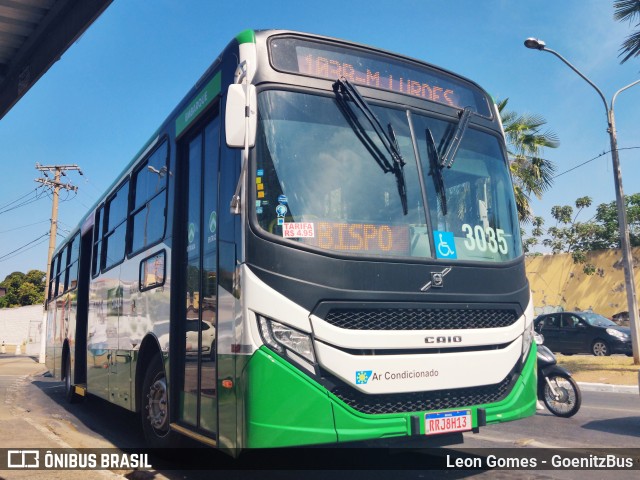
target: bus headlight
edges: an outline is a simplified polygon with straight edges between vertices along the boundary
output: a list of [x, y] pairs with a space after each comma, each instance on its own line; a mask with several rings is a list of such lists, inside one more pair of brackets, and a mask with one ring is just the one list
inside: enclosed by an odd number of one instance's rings
[[280, 355], [285, 356], [302, 366], [313, 373], [315, 373], [314, 365], [316, 362], [312, 344], [311, 337], [307, 334], [275, 321], [258, 315], [259, 330], [263, 340], [266, 345]]
[[524, 363], [531, 347], [534, 337], [533, 322], [530, 322], [528, 326], [525, 327], [523, 334], [522, 357]]

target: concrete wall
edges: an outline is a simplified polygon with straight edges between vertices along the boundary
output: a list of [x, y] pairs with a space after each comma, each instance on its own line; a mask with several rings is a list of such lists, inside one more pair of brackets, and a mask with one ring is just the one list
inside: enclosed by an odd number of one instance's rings
[[39, 343], [41, 336], [40, 327], [43, 316], [43, 309], [42, 305], [34, 305], [18, 308], [0, 309], [0, 346], [4, 341], [6, 345], [27, 344], [32, 344]]
[[[585, 310], [589, 309], [608, 317], [620, 312], [628, 311], [626, 296], [622, 255], [620, 250], [606, 250], [589, 253], [587, 262], [595, 265], [596, 273], [589, 275], [583, 274], [583, 264], [574, 264], [570, 254], [534, 256], [526, 258], [526, 270], [533, 295], [536, 314], [559, 309], [570, 310]], [[634, 260], [634, 270], [636, 291], [640, 295], [640, 248], [634, 248], [632, 252]]]

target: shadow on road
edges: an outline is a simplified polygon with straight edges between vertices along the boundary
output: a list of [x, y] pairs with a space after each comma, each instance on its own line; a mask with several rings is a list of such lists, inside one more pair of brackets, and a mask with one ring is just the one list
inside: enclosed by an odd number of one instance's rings
[[32, 382], [49, 400], [67, 412], [83, 425], [78, 425], [80, 431], [85, 427], [119, 448], [144, 448], [144, 440], [138, 415], [92, 395], [87, 395], [85, 399], [78, 403], [70, 404], [66, 401], [63, 383], [40, 375]]
[[614, 432], [619, 435], [623, 435], [640, 438], [640, 416], [633, 416], [629, 417], [625, 417], [602, 420], [597, 420], [586, 423], [581, 428], [609, 433]]

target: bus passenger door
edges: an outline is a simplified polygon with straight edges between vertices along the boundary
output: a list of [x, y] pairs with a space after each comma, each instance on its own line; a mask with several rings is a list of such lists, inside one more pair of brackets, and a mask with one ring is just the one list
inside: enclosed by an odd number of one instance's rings
[[194, 134], [188, 136], [182, 150], [187, 158], [180, 162], [183, 168], [187, 170], [183, 176], [184, 197], [186, 201], [186, 215], [181, 219], [186, 248], [186, 261], [182, 263], [183, 284], [180, 290], [185, 307], [182, 327], [172, 330], [180, 333], [177, 342], [185, 341], [179, 364], [178, 393], [178, 421], [201, 434], [215, 438], [218, 428], [216, 376], [217, 372], [216, 350], [217, 312], [217, 210], [220, 121], [217, 115]]

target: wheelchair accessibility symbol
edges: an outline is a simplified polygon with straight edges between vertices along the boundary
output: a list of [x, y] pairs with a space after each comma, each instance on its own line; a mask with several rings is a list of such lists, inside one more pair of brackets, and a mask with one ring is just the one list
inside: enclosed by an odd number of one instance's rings
[[434, 236], [436, 252], [436, 258], [452, 259], [456, 259], [457, 257], [455, 242], [453, 233], [445, 231], [434, 231]]

